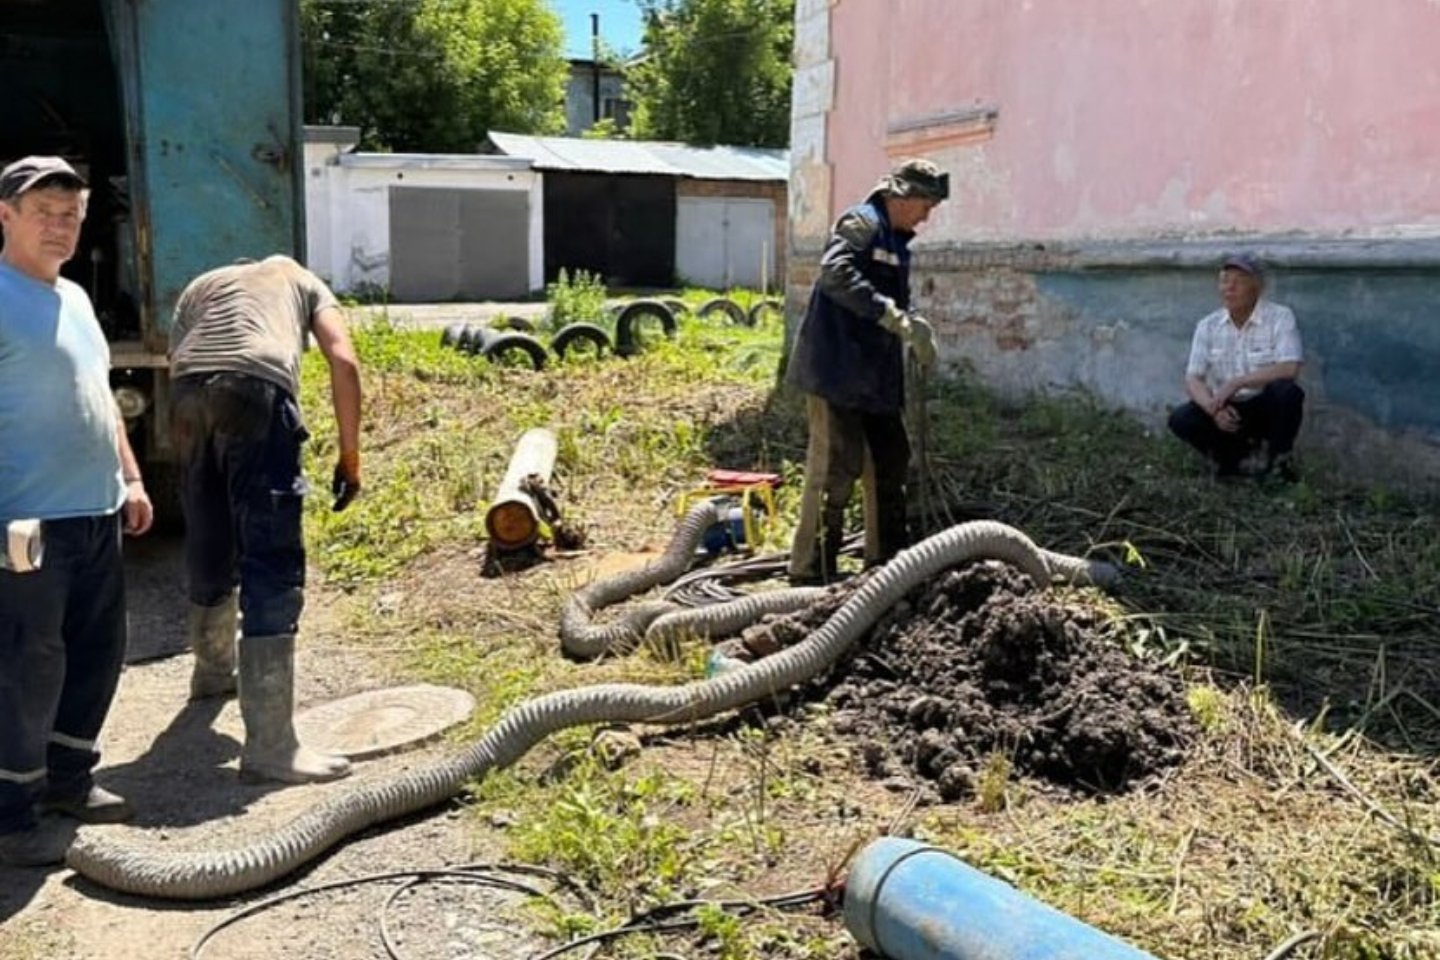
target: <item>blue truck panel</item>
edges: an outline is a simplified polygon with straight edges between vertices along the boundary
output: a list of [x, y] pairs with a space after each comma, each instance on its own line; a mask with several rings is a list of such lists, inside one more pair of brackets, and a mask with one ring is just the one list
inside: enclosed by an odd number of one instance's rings
[[303, 250], [298, 30], [296, 0], [109, 0], [109, 18], [125, 108], [125, 123], [139, 255], [149, 268], [142, 280], [146, 347], [162, 351], [174, 304], [185, 284], [200, 272], [244, 256], [258, 258], [278, 251], [298, 256]]

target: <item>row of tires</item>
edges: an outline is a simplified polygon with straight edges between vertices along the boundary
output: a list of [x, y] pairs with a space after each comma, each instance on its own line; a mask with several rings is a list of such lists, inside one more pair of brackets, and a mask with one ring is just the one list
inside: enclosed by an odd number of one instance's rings
[[[477, 324], [451, 324], [442, 332], [441, 345], [506, 364], [526, 364], [537, 370], [544, 368], [550, 353], [561, 359], [571, 356], [632, 356], [642, 351], [646, 344], [660, 337], [674, 338], [677, 327], [677, 316], [690, 313], [690, 307], [677, 298], [635, 300], [615, 307], [614, 340], [602, 326], [587, 322], [574, 322], [557, 331], [551, 339], [548, 350], [537, 336], [534, 324], [522, 318], [507, 318], [503, 328]], [[705, 302], [695, 312], [701, 319], [724, 315], [733, 323], [749, 326], [757, 325], [769, 314], [780, 315], [780, 301], [769, 298], [757, 301], [748, 312], [730, 298], [718, 297]]]

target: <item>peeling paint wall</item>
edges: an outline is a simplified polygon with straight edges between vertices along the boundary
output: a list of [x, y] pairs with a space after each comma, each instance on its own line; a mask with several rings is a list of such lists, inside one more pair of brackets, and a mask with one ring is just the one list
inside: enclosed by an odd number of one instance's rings
[[1440, 2], [1408, 0], [1369, 4], [1307, 0], [819, 0], [797, 9], [797, 63], [811, 66], [814, 90], [796, 98], [789, 315], [798, 317], [829, 222], [901, 156], [928, 156], [952, 172], [952, 200], [938, 208], [916, 242], [915, 301], [936, 324], [944, 363], [964, 364], [1007, 394], [1084, 389], [1162, 429], [1165, 409], [1182, 398], [1183, 367], [1195, 321], [1218, 306], [1214, 268], [1226, 249], [1257, 248], [1273, 265], [1271, 297], [1295, 308], [1309, 359], [1302, 381], [1309, 397], [1301, 447], [1324, 448], [1358, 474], [1427, 485], [1440, 478], [1440, 311], [1433, 296], [1440, 267]]

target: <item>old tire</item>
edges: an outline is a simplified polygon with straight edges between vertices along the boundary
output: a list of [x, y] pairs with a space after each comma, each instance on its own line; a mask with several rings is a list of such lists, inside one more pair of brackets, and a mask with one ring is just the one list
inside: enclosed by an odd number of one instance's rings
[[698, 316], [703, 319], [722, 313], [733, 323], [737, 325], [749, 325], [749, 318], [745, 311], [735, 302], [725, 297], [718, 297], [708, 300], [699, 307]]
[[648, 326], [650, 321], [658, 321], [666, 338], [674, 338], [676, 330], [675, 316], [664, 303], [654, 300], [636, 300], [625, 306], [616, 321], [615, 353], [620, 356], [632, 356], [644, 349], [640, 331], [643, 326]]
[[526, 333], [504, 333], [488, 338], [481, 348], [482, 355], [494, 363], [509, 362], [510, 358], [524, 355], [534, 370], [540, 370], [544, 368], [547, 358], [545, 348], [534, 338]]
[[459, 342], [462, 334], [468, 325], [458, 322], [449, 324], [445, 327], [440, 340], [440, 344], [442, 348], [448, 347], [452, 348], [459, 349]]
[[485, 328], [468, 323], [463, 325], [455, 343], [455, 348], [461, 352], [473, 354], [480, 351]]
[[753, 327], [761, 324], [767, 316], [772, 314], [778, 318], [783, 318], [783, 305], [781, 301], [775, 298], [765, 298], [755, 302], [751, 307], [747, 315], [748, 325]]
[[656, 298], [667, 307], [677, 319], [691, 313], [690, 307], [682, 298], [675, 297]]
[[536, 327], [532, 321], [522, 317], [507, 316], [500, 319], [503, 321], [495, 325], [495, 329], [531, 334], [535, 333]]
[[551, 348], [558, 358], [565, 358], [569, 350], [589, 350], [598, 358], [614, 352], [609, 334], [602, 328], [592, 323], [576, 322], [567, 325], [556, 334], [551, 343]]

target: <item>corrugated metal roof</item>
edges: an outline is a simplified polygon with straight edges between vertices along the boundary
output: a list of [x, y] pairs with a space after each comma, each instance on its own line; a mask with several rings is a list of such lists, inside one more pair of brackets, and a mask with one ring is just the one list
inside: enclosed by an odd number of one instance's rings
[[713, 180], [787, 181], [789, 176], [789, 150], [726, 146], [700, 147], [664, 142], [529, 136], [490, 131], [489, 142], [502, 154], [530, 159], [537, 170], [667, 175]]

